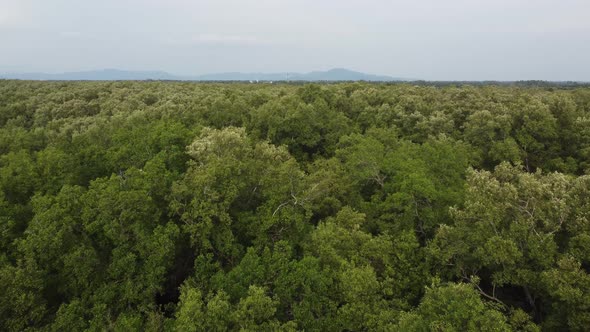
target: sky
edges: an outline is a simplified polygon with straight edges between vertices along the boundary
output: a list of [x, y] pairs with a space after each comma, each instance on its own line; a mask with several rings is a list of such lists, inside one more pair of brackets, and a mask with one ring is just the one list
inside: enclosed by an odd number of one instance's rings
[[429, 80], [567, 80], [590, 81], [590, 0], [358, 0], [95, 0], [0, 0], [0, 72], [40, 72], [53, 73], [111, 68], [126, 70], [159, 70], [181, 75], [191, 75], [224, 72], [305, 72], [335, 68], [345, 68], [368, 73]]

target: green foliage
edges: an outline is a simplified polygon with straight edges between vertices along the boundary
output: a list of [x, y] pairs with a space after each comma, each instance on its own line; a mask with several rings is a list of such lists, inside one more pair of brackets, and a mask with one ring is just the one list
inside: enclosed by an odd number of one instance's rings
[[437, 286], [427, 289], [424, 298], [414, 311], [402, 314], [396, 329], [403, 331], [511, 331], [503, 314], [492, 306], [485, 304], [477, 292], [467, 284], [451, 284], [444, 286]]
[[47, 307], [47, 301], [43, 298], [42, 291], [44, 287], [43, 274], [34, 267], [21, 266], [21, 264], [14, 266], [0, 256], [0, 281], [2, 285], [2, 296], [0, 296], [0, 326], [2, 330], [11, 331], [21, 331], [38, 326], [43, 325]]
[[0, 331], [411, 331], [586, 331], [590, 320], [590, 89], [573, 86], [481, 85], [475, 86], [348, 83], [334, 84], [205, 84], [170, 82], [48, 82], [0, 81]]
[[187, 152], [193, 159], [183, 179], [175, 184], [173, 188], [171, 208], [184, 223], [185, 232], [189, 235], [195, 247], [201, 250], [211, 250], [217, 253], [224, 263], [231, 264], [243, 253], [245, 246], [255, 245], [259, 246], [271, 244], [281, 239], [299, 239], [305, 229], [310, 226], [305, 225], [307, 205], [312, 193], [304, 187], [303, 179], [304, 175], [295, 161], [284, 148], [251, 140], [241, 128], [228, 127], [222, 130], [217, 130], [205, 128], [199, 137], [188, 148]]
[[[572, 286], [578, 281], [563, 279], [563, 275], [580, 273], [581, 277], [588, 275], [579, 266], [586, 261], [585, 246], [576, 241], [585, 241], [588, 230], [587, 201], [581, 203], [580, 199], [587, 199], [588, 181], [587, 176], [577, 178], [558, 173], [542, 174], [539, 170], [535, 173], [527, 173], [516, 167], [504, 163], [498, 166], [493, 173], [485, 171], [470, 171], [468, 195], [463, 209], [454, 210], [455, 225], [441, 227], [429, 248], [432, 255], [439, 265], [442, 272], [476, 285], [485, 297], [506, 305], [497, 295], [497, 287], [518, 287], [522, 289], [521, 295], [511, 294], [506, 300], [520, 302], [522, 306], [531, 310], [534, 315], [542, 314], [550, 317], [546, 322], [551, 326], [554, 314], [563, 319], [569, 316], [563, 312], [565, 297], [573, 300], [573, 296], [559, 297], [555, 277], [565, 281], [564, 287], [572, 287], [582, 294], [587, 291], [583, 285]], [[561, 323], [574, 330], [585, 324], [584, 316], [577, 316]], [[485, 290], [478, 286], [480, 277], [483, 284], [491, 285], [491, 289]], [[577, 308], [583, 310], [584, 304], [579, 303]], [[577, 259], [569, 254], [569, 250], [577, 255]]]

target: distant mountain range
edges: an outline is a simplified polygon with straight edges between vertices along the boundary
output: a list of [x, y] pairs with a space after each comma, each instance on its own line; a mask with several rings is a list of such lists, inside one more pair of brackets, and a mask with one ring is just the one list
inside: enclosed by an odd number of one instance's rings
[[278, 73], [241, 73], [237, 72], [210, 74], [198, 76], [194, 78], [195, 80], [216, 81], [304, 81], [406, 81], [407, 79], [381, 75], [375, 75], [358, 72], [340, 68], [337, 68], [326, 71], [314, 71], [307, 73], [296, 73], [292, 72]]
[[280, 73], [246, 73], [236, 72], [220, 73], [192, 76], [182, 76], [160, 71], [129, 71], [113, 69], [109, 69], [89, 71], [69, 72], [56, 74], [40, 73], [0, 73], [0, 79], [43, 80], [158, 80], [206, 81], [378, 81], [382, 82], [391, 81], [413, 81], [413, 79], [400, 78], [381, 75], [375, 75], [358, 72], [340, 68], [337, 68], [325, 71], [315, 71], [307, 73], [294, 73], [290, 72]]

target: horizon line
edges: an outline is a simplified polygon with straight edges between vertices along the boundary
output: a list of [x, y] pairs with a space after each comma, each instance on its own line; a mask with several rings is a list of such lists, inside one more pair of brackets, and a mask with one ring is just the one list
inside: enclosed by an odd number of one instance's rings
[[[103, 68], [53, 72], [41, 71], [4, 71], [0, 72], [0, 80], [46, 81], [200, 81], [204, 82], [208, 81], [215, 82], [246, 82], [254, 80], [261, 81], [286, 82], [336, 82], [340, 81], [345, 82], [359, 81], [374, 82], [439, 82], [443, 83], [452, 82], [478, 82], [483, 83], [488, 82], [492, 83], [533, 82], [566, 83], [572, 83], [589, 84], [590, 80], [579, 80], [573, 79], [557, 80], [533, 78], [519, 79], [431, 79], [413, 78], [387, 74], [376, 74], [340, 67], [335, 67], [324, 70], [314, 70], [302, 72], [292, 71], [272, 71], [268, 72], [254, 71], [224, 71], [195, 74], [181, 74], [164, 70], [152, 69], [139, 70], [114, 68], [115, 67], [107, 67]], [[226, 79], [213, 80], [199, 79], [199, 77], [206, 76], [235, 74], [242, 75], [270, 75], [291, 74], [306, 75], [316, 73], [327, 73], [338, 70], [370, 76], [380, 77], [383, 80], [327, 80], [315, 79], [311, 80], [299, 79]], [[64, 79], [30, 78], [6, 77], [3, 76], [34, 75], [40, 75], [55, 76], [73, 74], [108, 72], [108, 71], [132, 74], [155, 74], [168, 75], [174, 78], [102, 79]], [[385, 77], [391, 79], [386, 81]]]

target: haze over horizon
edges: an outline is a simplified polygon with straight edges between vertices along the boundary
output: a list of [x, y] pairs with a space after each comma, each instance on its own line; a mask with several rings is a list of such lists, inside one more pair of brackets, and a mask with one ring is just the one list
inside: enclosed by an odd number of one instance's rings
[[204, 1], [106, 0], [99, 2], [22, 0], [18, 1], [0, 0], [0, 38], [2, 45], [0, 56], [0, 72], [36, 72], [55, 73], [105, 69], [164, 71], [176, 75], [198, 75], [223, 72], [301, 72], [345, 68], [365, 73], [432, 80], [521, 80], [590, 81], [590, 21], [588, 17], [590, 2], [583, 0], [565, 0], [557, 2], [546, 0], [507, 0], [485, 1], [451, 0], [388, 1], [376, 0], [359, 1], [263, 0], [208, 0]]

